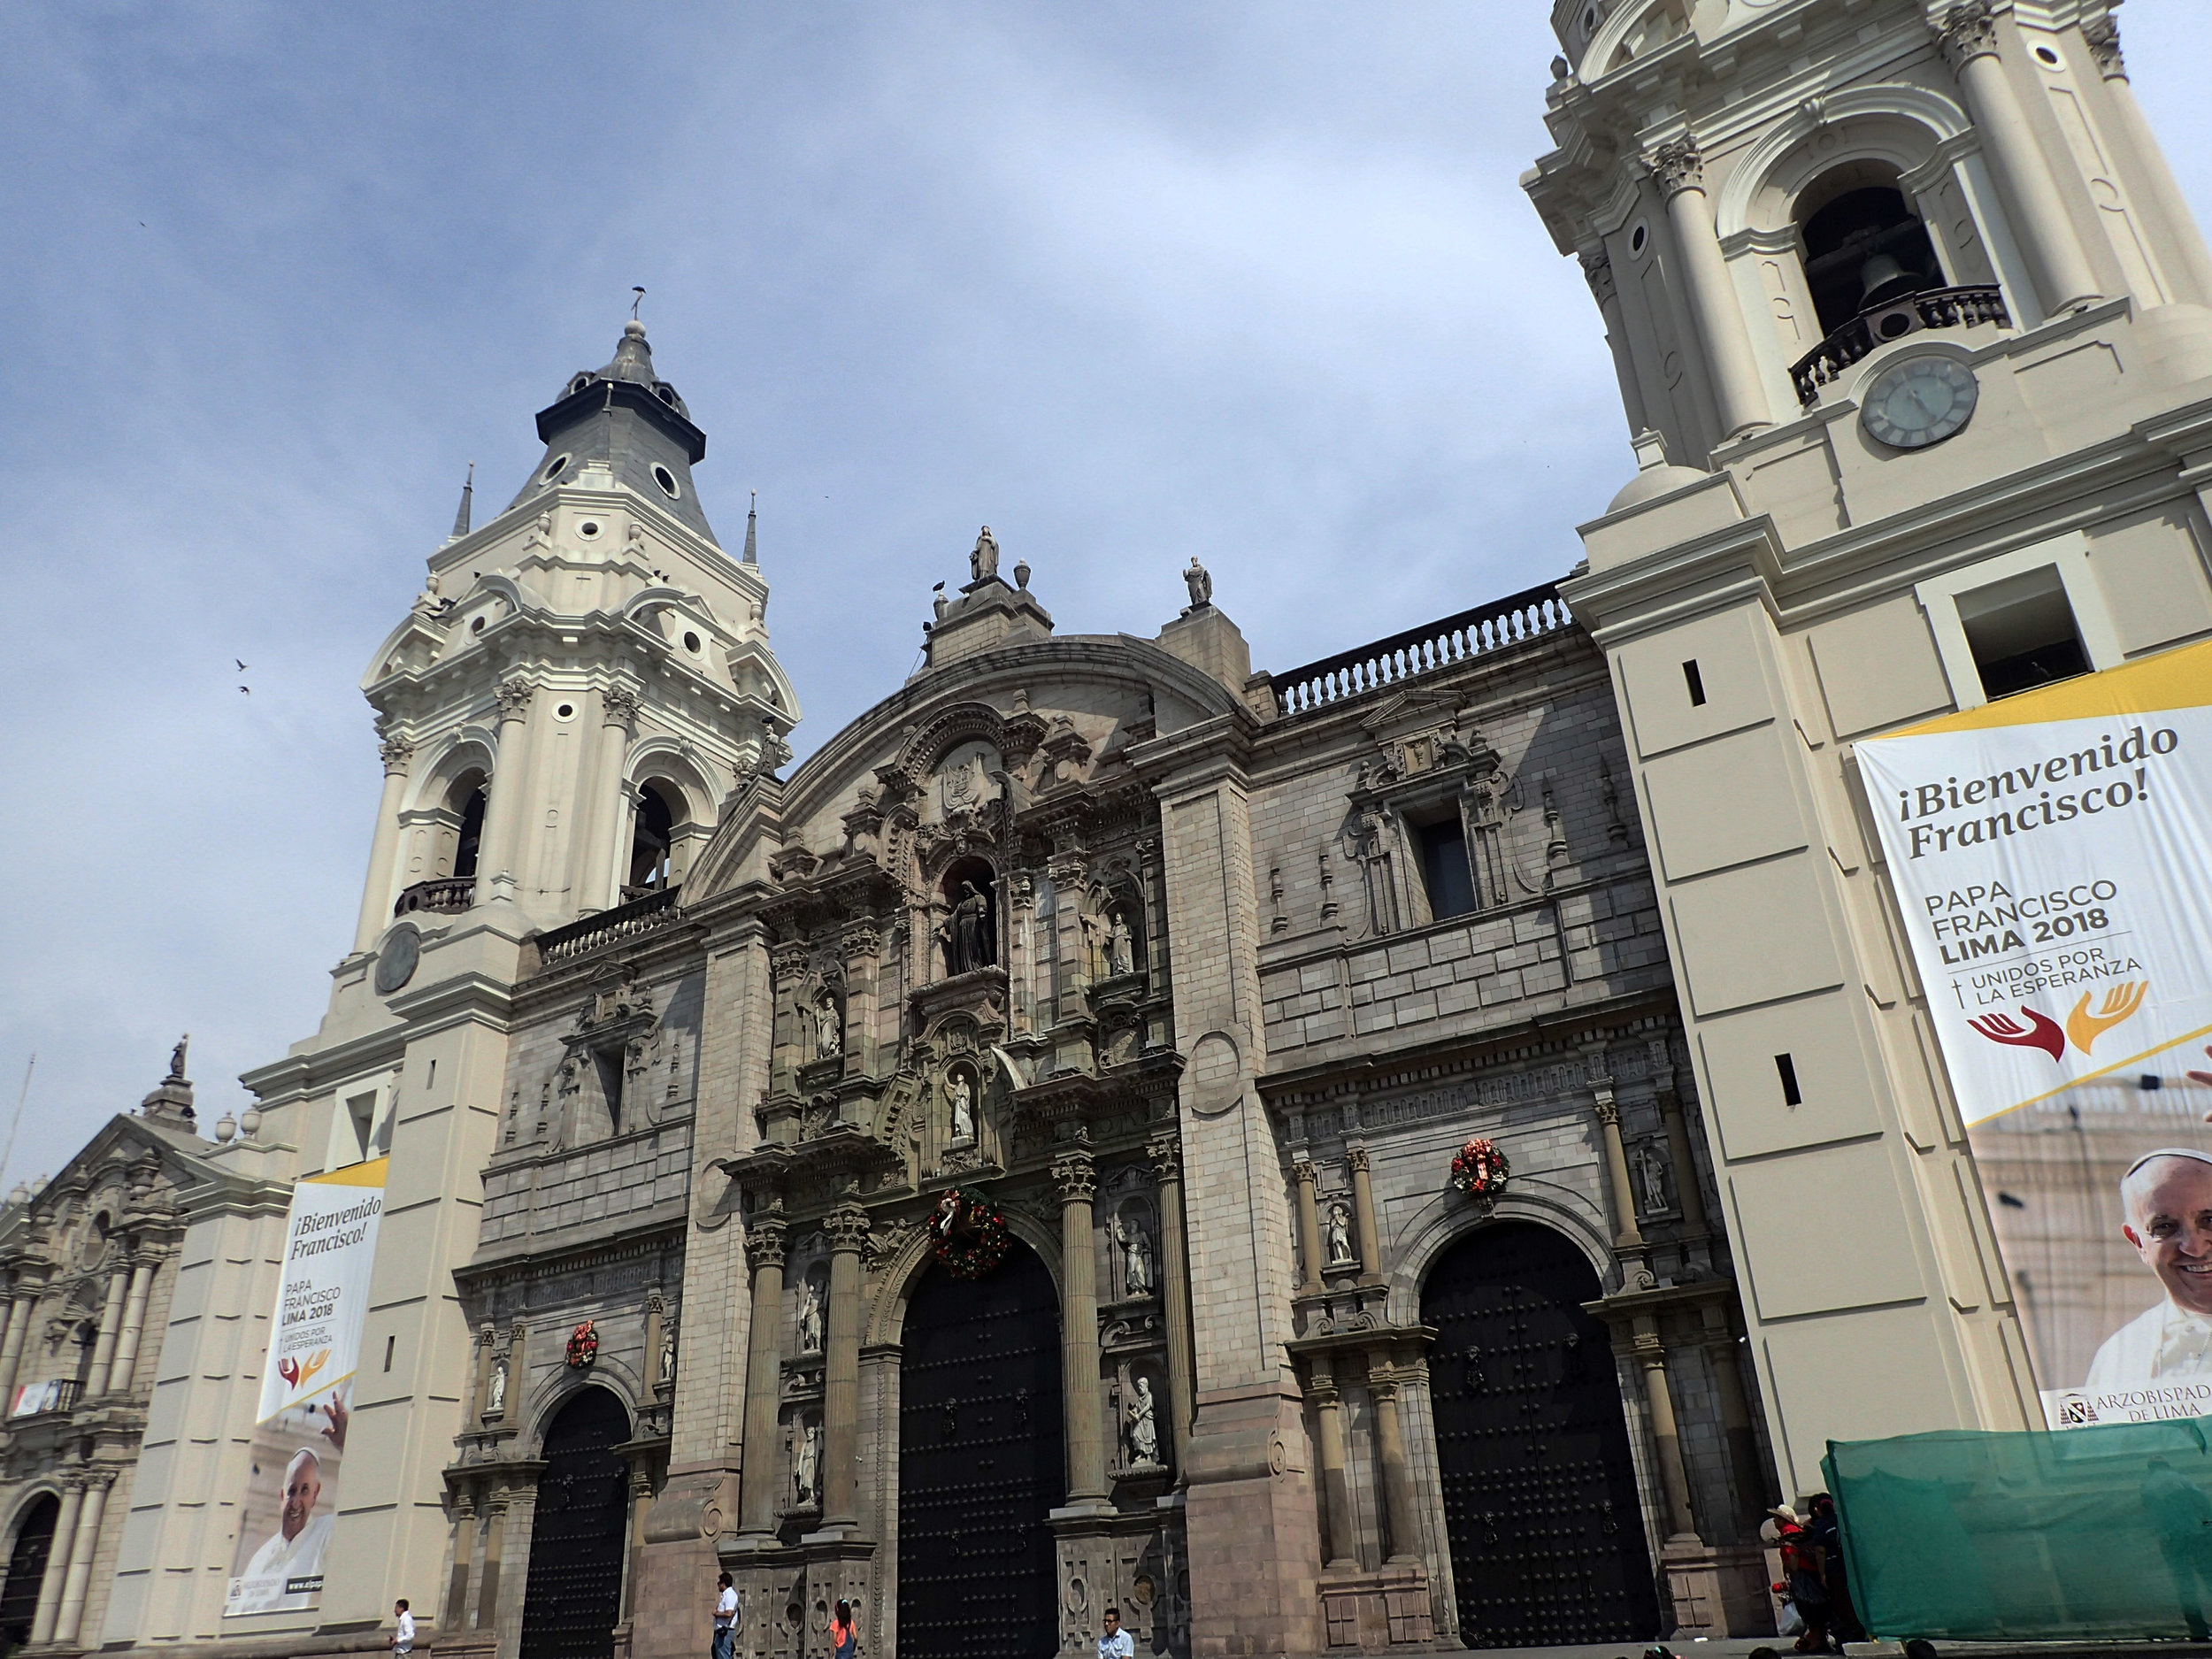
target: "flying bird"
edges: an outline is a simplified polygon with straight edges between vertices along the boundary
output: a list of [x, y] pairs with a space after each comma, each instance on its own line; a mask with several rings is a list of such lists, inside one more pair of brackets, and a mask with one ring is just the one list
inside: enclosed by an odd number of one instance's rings
[[242, 694], [250, 695], [250, 688], [241, 685], [238, 688]]
[[242, 662], [242, 660], [234, 658], [239, 672], [246, 672], [249, 666]]

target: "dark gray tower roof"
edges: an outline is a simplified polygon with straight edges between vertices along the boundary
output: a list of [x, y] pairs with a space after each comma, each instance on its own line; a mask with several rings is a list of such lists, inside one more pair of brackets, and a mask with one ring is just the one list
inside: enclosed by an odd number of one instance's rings
[[626, 324], [612, 360], [598, 370], [580, 372], [571, 378], [559, 398], [536, 416], [538, 432], [547, 447], [534, 472], [510, 504], [510, 511], [558, 484], [572, 481], [586, 461], [606, 460], [616, 478], [710, 540], [715, 537], [693, 490], [690, 467], [705, 456], [705, 434], [689, 420], [686, 406], [671, 384], [657, 378], [644, 326], [635, 319]]

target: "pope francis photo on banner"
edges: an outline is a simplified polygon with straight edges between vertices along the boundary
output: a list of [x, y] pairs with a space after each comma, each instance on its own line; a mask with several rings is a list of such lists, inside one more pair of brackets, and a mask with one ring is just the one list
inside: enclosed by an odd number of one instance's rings
[[313, 1449], [303, 1447], [292, 1455], [285, 1472], [279, 1531], [259, 1546], [242, 1575], [248, 1580], [273, 1578], [280, 1582], [317, 1577], [322, 1572], [322, 1558], [334, 1523], [333, 1516], [314, 1514], [322, 1493], [321, 1460]]
[[2212, 1376], [2212, 1154], [2169, 1147], [2145, 1155], [2128, 1170], [2120, 1185], [2127, 1240], [2158, 1279], [2165, 1297], [2106, 1340], [2091, 1363], [2085, 1387], [2092, 1393], [2128, 1387], [2167, 1378]]

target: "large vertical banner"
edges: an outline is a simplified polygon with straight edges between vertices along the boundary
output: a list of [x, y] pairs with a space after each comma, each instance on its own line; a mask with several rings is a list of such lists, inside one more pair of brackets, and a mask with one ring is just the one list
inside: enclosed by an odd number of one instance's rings
[[1995, 1222], [2053, 1426], [2212, 1415], [2212, 645], [2197, 645], [1929, 722], [1856, 747], [1911, 947]]
[[303, 1179], [297, 1183], [288, 1218], [286, 1253], [267, 1353], [235, 1556], [226, 1599], [224, 1617], [310, 1609], [319, 1605], [374, 1259], [388, 1159], [380, 1158]]

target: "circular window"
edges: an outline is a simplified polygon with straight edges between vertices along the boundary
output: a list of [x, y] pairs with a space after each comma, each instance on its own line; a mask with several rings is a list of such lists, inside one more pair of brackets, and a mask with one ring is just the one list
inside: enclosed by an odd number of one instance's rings
[[1630, 250], [1632, 255], [1640, 255], [1648, 242], [1648, 232], [1647, 224], [1640, 222], [1632, 229], [1630, 240]]
[[680, 488], [674, 475], [665, 465], [657, 464], [650, 469], [654, 480], [664, 493], [672, 499], [680, 498]]
[[488, 624], [486, 616], [480, 614], [472, 620], [470, 626], [472, 634], [481, 634]]
[[563, 454], [555, 458], [546, 465], [541, 473], [541, 481], [549, 484], [554, 482], [567, 467], [572, 458], [569, 454]]
[[2034, 48], [2034, 55], [2039, 61], [2047, 66], [2055, 67], [2060, 65], [2061, 58], [2057, 51], [2048, 45], [2039, 45]]
[[582, 537], [588, 539], [595, 538], [600, 534], [601, 526], [596, 520], [584, 520], [578, 525], [578, 534]]
[[557, 705], [555, 711], [557, 718], [565, 721], [572, 718], [576, 711], [575, 705], [572, 703], [564, 703]]
[[695, 632], [687, 631], [682, 637], [684, 648], [689, 652], [695, 655], [702, 651], [702, 641]]

